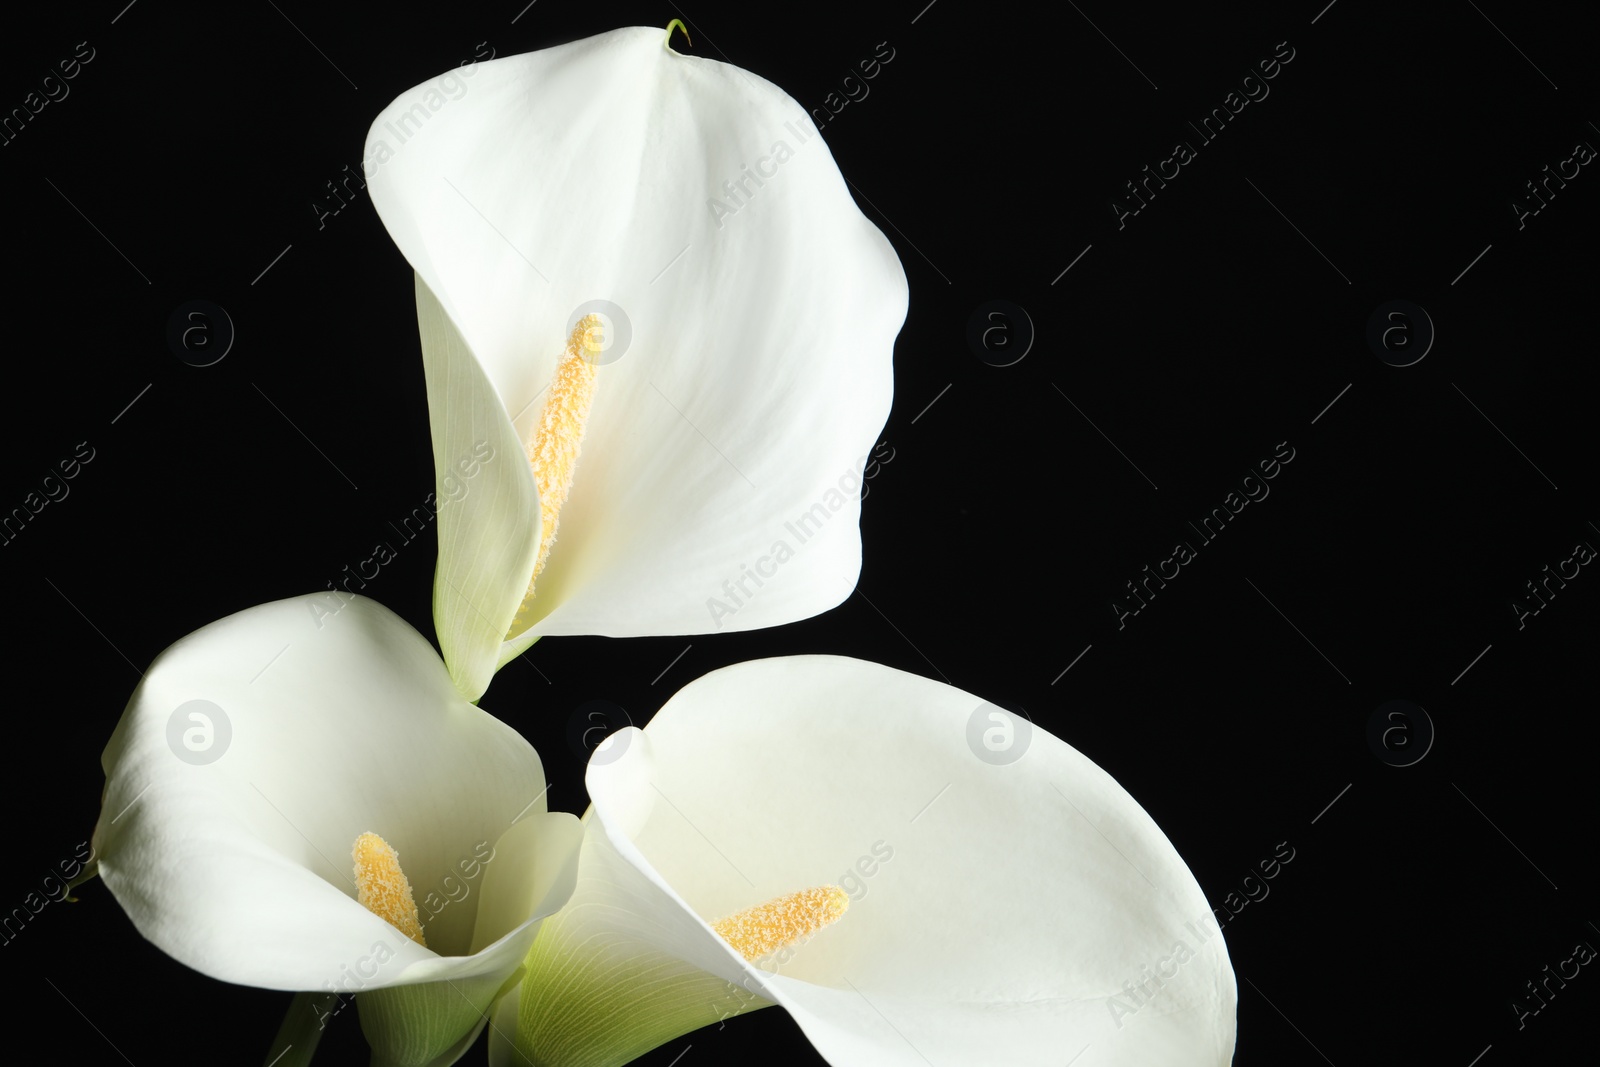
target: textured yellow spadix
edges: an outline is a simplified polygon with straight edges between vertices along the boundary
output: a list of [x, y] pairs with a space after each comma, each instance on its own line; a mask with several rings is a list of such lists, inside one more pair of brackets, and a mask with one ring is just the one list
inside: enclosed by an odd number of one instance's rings
[[592, 314], [581, 319], [573, 331], [558, 365], [527, 449], [538, 492], [542, 517], [541, 540], [530, 584], [510, 631], [517, 634], [534, 598], [534, 586], [545, 565], [556, 536], [560, 509], [564, 505], [571, 487], [584, 430], [595, 392], [597, 363], [603, 343], [601, 318]]
[[396, 851], [378, 835], [367, 831], [356, 839], [353, 849], [354, 871], [359, 903], [423, 947], [426, 943], [409, 882], [400, 867]]
[[807, 937], [840, 918], [848, 908], [849, 896], [837, 885], [828, 885], [800, 891], [745, 910], [711, 923], [713, 929], [748, 960], [753, 962]]

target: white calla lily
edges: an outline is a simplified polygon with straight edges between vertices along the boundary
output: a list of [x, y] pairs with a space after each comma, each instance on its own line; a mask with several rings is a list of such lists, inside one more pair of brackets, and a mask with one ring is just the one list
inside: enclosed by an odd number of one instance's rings
[[417, 275], [417, 301], [440, 499], [447, 497], [486, 447], [497, 456], [492, 486], [441, 512], [434, 622], [457, 687], [476, 699], [496, 670], [544, 634], [642, 636], [752, 629], [803, 619], [839, 604], [853, 588], [860, 566], [859, 495], [863, 465], [890, 410], [892, 345], [907, 312], [907, 280], [889, 241], [859, 211], [829, 151], [800, 105], [770, 83], [733, 65], [680, 54], [665, 46], [662, 29], [629, 28], [524, 55], [469, 65], [403, 93], [371, 126], [364, 163], [374, 207]]
[[[782, 1005], [828, 1062], [851, 1067], [1059, 1067], [1228, 1065], [1234, 1048], [1236, 987], [1227, 952], [1204, 895], [1168, 839], [1126, 791], [1081, 753], [1022, 719], [950, 686], [854, 659], [808, 656], [750, 662], [714, 672], [683, 689], [644, 728], [615, 734], [592, 758], [586, 779], [591, 795], [576, 891], [566, 907], [542, 926], [517, 994], [503, 999], [489, 1043], [495, 1067], [611, 1067], [689, 1030], [753, 1007]], [[849, 910], [824, 930], [790, 897], [775, 925], [814, 934], [791, 948], [752, 963], [712, 928], [718, 917], [827, 882], [850, 897]]]
[[[542, 918], [560, 907], [571, 891], [580, 831], [574, 816], [546, 811], [541, 760], [519, 733], [463, 700], [427, 640], [374, 600], [319, 594], [254, 607], [204, 627], [162, 652], [146, 672], [103, 753], [106, 789], [94, 840], [100, 876], [142, 935], [181, 963], [226, 982], [313, 994], [298, 998], [279, 1044], [298, 1044], [287, 1064], [304, 1062], [326, 1018], [355, 993], [376, 1065], [440, 1065], [454, 1062], [483, 1027], [486, 1011], [519, 966]], [[427, 947], [357, 900], [393, 888], [352, 862], [357, 838], [374, 833], [396, 852]]]

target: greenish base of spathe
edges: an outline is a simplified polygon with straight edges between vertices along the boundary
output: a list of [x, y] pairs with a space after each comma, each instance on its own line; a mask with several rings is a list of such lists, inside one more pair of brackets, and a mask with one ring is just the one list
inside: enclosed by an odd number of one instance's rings
[[655, 952], [640, 952], [638, 944], [597, 949], [593, 937], [575, 937], [579, 926], [565, 914], [545, 920], [526, 960], [516, 1013], [516, 1053], [509, 1061], [534, 1067], [619, 1067], [681, 1035], [758, 1008], [771, 1006], [771, 1001], [683, 961]]
[[508, 981], [492, 975], [375, 989], [358, 993], [356, 999], [362, 1029], [373, 1052], [369, 1067], [445, 1067], [456, 1062], [473, 1044], [499, 996], [517, 982], [514, 974]]

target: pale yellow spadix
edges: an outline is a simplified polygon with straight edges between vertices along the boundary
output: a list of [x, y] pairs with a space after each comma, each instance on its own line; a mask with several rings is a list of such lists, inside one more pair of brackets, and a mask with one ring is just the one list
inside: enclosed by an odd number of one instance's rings
[[840, 886], [828, 885], [792, 893], [744, 910], [712, 923], [712, 928], [747, 960], [753, 962], [782, 949], [798, 943], [842, 917], [849, 906], [849, 897]]
[[[376, 1064], [444, 1066], [468, 1047], [537, 934], [541, 920], [565, 902], [575, 873], [579, 825], [574, 816], [548, 813], [539, 756], [517, 730], [465, 701], [427, 638], [375, 600], [324, 593], [249, 608], [192, 633], [157, 656], [134, 692], [105, 751], [106, 789], [93, 843], [103, 881], [141, 935], [179, 962], [222, 982], [298, 992], [274, 1047], [257, 1063], [303, 1064], [333, 1013], [355, 993], [357, 1011]], [[200, 695], [209, 702], [220, 757], [203, 769], [173, 757], [167, 730], [174, 708]], [[269, 671], [261, 666], [287, 648]]]
[[[517, 995], [501, 1000], [489, 1038], [491, 1067], [621, 1067], [683, 1035], [773, 1005], [785, 1010], [822, 1060], [836, 1067], [1057, 1067], [1077, 1055], [1073, 1067], [1229, 1067], [1234, 1053], [1237, 989], [1225, 942], [1202, 889], [1170, 841], [1134, 798], [1088, 758], [1036, 724], [1023, 759], [998, 767], [974, 738], [993, 704], [945, 684], [862, 661], [826, 656], [799, 656], [740, 663], [695, 680], [656, 711], [645, 728], [618, 731], [614, 758], [590, 761], [584, 781], [591, 800], [573, 896], [531, 946]], [[714, 922], [749, 901], [807, 884], [833, 870], [850, 897], [849, 916], [798, 946], [769, 951], [792, 935], [816, 931], [837, 890], [811, 890]]]
[[400, 867], [396, 851], [376, 833], [366, 832], [357, 837], [353, 847], [354, 873], [360, 904], [392, 925], [417, 944], [426, 947], [426, 941], [413, 897], [411, 885]]
[[[469, 701], [482, 696], [495, 672], [547, 635], [659, 636], [748, 630], [810, 618], [849, 597], [861, 564], [860, 513], [864, 470], [891, 406], [893, 343], [907, 311], [907, 281], [891, 244], [863, 214], [807, 110], [772, 83], [726, 63], [665, 48], [661, 26], [623, 29], [527, 54], [468, 64], [401, 94], [371, 125], [364, 161], [368, 192], [382, 222], [417, 274], [418, 319], [435, 465], [439, 556], [434, 599], [435, 632], [454, 682]], [[606, 320], [601, 392], [581, 430], [582, 458], [570, 469], [593, 370], [562, 356], [577, 318], [594, 309]], [[549, 466], [524, 461], [531, 442], [535, 455], [552, 445]]]
[[513, 636], [526, 627], [526, 618], [535, 596], [535, 584], [545, 565], [556, 537], [560, 511], [571, 490], [584, 430], [595, 395], [597, 362], [604, 345], [600, 316], [590, 314], [581, 319], [573, 330], [552, 381], [527, 449], [540, 501], [542, 524], [541, 537], [532, 578], [507, 637]]

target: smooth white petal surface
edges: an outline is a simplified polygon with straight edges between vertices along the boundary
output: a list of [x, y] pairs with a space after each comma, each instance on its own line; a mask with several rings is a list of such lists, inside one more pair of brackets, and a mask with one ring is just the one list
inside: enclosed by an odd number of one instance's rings
[[[520, 963], [540, 916], [559, 908], [570, 890], [577, 824], [571, 816], [546, 814], [541, 761], [518, 732], [464, 701], [429, 644], [400, 618], [373, 600], [320, 594], [255, 607], [206, 626], [162, 652], [144, 675], [105, 751], [106, 790], [95, 838], [101, 877], [142, 934], [177, 960], [216, 979], [275, 989], [362, 992], [434, 981], [480, 979], [497, 988]], [[415, 893], [430, 948], [418, 946], [356, 901], [350, 848], [364, 831], [376, 832], [394, 846]], [[198, 754], [183, 744], [183, 730], [203, 730], [194, 713], [204, 714], [214, 733]], [[480, 916], [480, 902], [503, 898]]]
[[[1014, 763], [985, 760], [984, 734], [1007, 713], [952, 687], [870, 663], [833, 657], [794, 657], [741, 664], [708, 675], [679, 692], [642, 731], [625, 731], [609, 743], [623, 749], [612, 762], [592, 762], [587, 777], [591, 798], [578, 890], [548, 928], [575, 943], [604, 934], [631, 939], [637, 957], [684, 961], [720, 981], [736, 983], [789, 1010], [821, 1054], [837, 1065], [1054, 1065], [1181, 1065], [1227, 1065], [1234, 1047], [1236, 988], [1227, 952], [1200, 887], [1162, 832], [1126, 791], [1082, 754], [1035, 727]], [[795, 890], [831, 881], [851, 892], [849, 912], [778, 963], [747, 964], [710, 931], [707, 921]], [[546, 939], [540, 937], [523, 984], [524, 1005]], [[523, 1011], [531, 1048], [539, 1025]]]
[[534, 53], [474, 64], [406, 92], [379, 116], [368, 135], [366, 167], [373, 202], [392, 237], [476, 354], [520, 440], [526, 440], [578, 309], [595, 300], [619, 306], [632, 333], [624, 352], [603, 357], [594, 405], [555, 546], [538, 582], [532, 638], [542, 634], [659, 635], [750, 629], [809, 617], [844, 600], [860, 572], [859, 489], [863, 464], [890, 409], [892, 344], [906, 312], [907, 282], [890, 244], [857, 208], [829, 151], [799, 105], [774, 85], [734, 66], [667, 50], [662, 29], [629, 28]]

